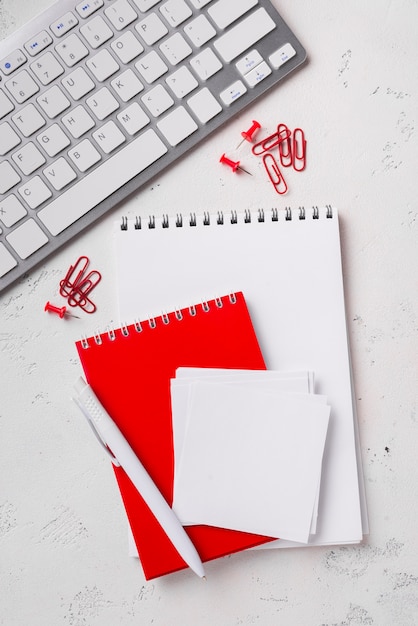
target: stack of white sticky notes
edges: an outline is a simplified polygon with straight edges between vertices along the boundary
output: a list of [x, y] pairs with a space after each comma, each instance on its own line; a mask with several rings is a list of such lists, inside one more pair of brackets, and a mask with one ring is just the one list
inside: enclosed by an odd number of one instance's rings
[[171, 382], [172, 411], [175, 465], [173, 508], [183, 524], [203, 524], [305, 543], [315, 534], [320, 494], [321, 471], [330, 414], [326, 396], [313, 394], [313, 374], [309, 372], [287, 372], [180, 368]]

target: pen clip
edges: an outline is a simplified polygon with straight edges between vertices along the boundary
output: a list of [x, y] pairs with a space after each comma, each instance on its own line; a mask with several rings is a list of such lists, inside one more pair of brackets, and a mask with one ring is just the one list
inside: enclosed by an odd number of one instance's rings
[[81, 401], [77, 398], [73, 398], [73, 400], [77, 405], [85, 417], [92, 430], [98, 441], [105, 451], [109, 456], [111, 461], [114, 466], [119, 467], [120, 464], [107, 445], [105, 441], [101, 436], [99, 432], [95, 426], [90, 416]]

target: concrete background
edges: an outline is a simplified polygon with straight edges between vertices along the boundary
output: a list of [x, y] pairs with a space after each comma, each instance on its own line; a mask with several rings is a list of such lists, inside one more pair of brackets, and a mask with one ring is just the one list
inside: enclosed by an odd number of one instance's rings
[[[120, 625], [189, 626], [283, 625], [288, 626], [413, 626], [418, 624], [418, 593], [417, 328], [417, 244], [418, 2], [414, 0], [320, 0], [316, 2], [272, 0], [308, 50], [309, 62], [290, 78], [148, 186], [22, 280], [0, 298], [0, 624], [6, 626], [113, 626]], [[340, 211], [347, 309], [371, 533], [363, 545], [240, 554], [208, 564], [206, 584], [187, 571], [146, 583], [138, 562], [127, 555], [127, 525], [112, 469], [70, 398], [74, 382], [81, 373], [73, 341], [118, 322], [112, 234], [113, 220], [128, 216], [239, 208], [319, 206], [330, 203]], [[240, 152], [241, 163], [253, 172], [253, 176], [235, 176], [217, 163], [220, 154], [236, 146], [240, 131], [248, 128], [254, 118], [272, 132], [279, 121], [304, 128], [308, 141], [308, 164], [305, 173], [289, 173], [287, 196], [277, 196], [248, 152]], [[87, 254], [104, 278], [93, 294], [99, 310], [94, 315], [66, 321], [42, 311], [47, 300], [64, 305], [58, 293], [59, 281], [80, 254]], [[49, 4], [48, 0], [0, 0], [0, 38], [5, 36]]]

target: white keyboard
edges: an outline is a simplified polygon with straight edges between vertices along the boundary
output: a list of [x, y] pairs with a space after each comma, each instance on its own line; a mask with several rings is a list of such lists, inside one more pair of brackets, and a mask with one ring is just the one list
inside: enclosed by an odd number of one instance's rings
[[113, 206], [145, 183], [270, 88], [305, 60], [305, 50], [268, 0], [87, 0], [83, 2], [61, 0], [0, 44], [0, 290], [4, 289]]

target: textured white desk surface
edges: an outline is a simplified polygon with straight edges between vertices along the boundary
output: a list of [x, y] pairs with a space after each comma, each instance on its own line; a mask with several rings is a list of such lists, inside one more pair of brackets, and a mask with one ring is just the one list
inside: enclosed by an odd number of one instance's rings
[[[309, 61], [302, 69], [184, 159], [70, 245], [44, 263], [1, 297], [0, 355], [1, 373], [0, 420], [0, 624], [6, 626], [113, 626], [120, 625], [189, 626], [283, 625], [288, 626], [412, 626], [418, 624], [418, 514], [417, 313], [418, 39], [418, 2], [414, 0], [318, 0], [273, 1], [307, 48]], [[206, 584], [187, 571], [146, 583], [138, 561], [127, 556], [127, 525], [111, 467], [71, 399], [73, 384], [81, 372], [73, 341], [117, 322], [111, 224], [117, 217], [195, 210], [322, 205], [328, 203], [338, 207], [342, 218], [342, 238], [349, 334], [351, 342], [371, 534], [362, 546], [244, 553], [208, 564]], [[289, 174], [289, 193], [283, 197], [277, 196], [244, 147], [239, 153], [243, 166], [253, 170], [254, 176], [236, 176], [217, 162], [220, 154], [236, 146], [240, 131], [248, 128], [254, 118], [271, 131], [279, 121], [304, 128], [308, 141], [308, 166], [303, 174]], [[71, 263], [85, 253], [104, 278], [93, 294], [99, 310], [78, 320], [63, 320], [42, 311], [47, 300], [62, 304], [57, 285]], [[7, 34], [49, 4], [49, 0], [0, 0], [0, 37]]]

